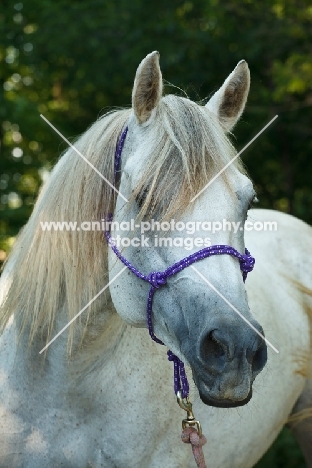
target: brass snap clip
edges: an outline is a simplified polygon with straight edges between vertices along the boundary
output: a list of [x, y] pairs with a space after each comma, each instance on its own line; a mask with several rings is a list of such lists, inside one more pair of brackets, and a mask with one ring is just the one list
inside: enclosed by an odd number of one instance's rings
[[193, 427], [195, 426], [200, 437], [202, 434], [202, 430], [201, 425], [199, 421], [195, 419], [192, 409], [192, 404], [190, 401], [188, 395], [185, 400], [184, 398], [183, 400], [180, 390], [177, 393], [177, 401], [180, 407], [186, 411], [187, 413], [186, 419], [182, 419], [182, 429], [184, 429], [188, 427]]

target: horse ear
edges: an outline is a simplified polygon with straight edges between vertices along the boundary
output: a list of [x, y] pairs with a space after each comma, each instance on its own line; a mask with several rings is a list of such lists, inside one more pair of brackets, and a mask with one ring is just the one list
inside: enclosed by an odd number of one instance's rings
[[132, 95], [132, 105], [136, 117], [139, 123], [145, 123], [151, 115], [152, 111], [157, 105], [162, 95], [162, 77], [159, 62], [159, 53], [155, 51], [146, 56], [142, 61], [139, 66], [136, 73]]
[[250, 85], [250, 74], [248, 66], [245, 60], [241, 60], [237, 65], [233, 72], [228, 77], [222, 86], [211, 98], [206, 105], [208, 109], [218, 116], [220, 122], [224, 129], [228, 132], [232, 129], [242, 115], [246, 103]]

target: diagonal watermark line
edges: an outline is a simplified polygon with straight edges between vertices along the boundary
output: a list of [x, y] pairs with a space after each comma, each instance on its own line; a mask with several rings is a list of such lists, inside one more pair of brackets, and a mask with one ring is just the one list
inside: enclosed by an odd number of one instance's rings
[[279, 352], [270, 341], [261, 334], [244, 316], [241, 312], [237, 309], [219, 292], [207, 279], [207, 278], [200, 273], [197, 268], [192, 265], [190, 265], [190, 266], [211, 288], [212, 289], [234, 310], [251, 328], [278, 354], [279, 354]]
[[108, 179], [104, 177], [99, 170], [93, 165], [92, 164], [63, 134], [44, 116], [41, 113], [40, 116], [57, 134], [75, 151], [98, 175], [116, 192], [121, 196], [125, 202], [128, 202], [128, 199], [124, 196], [121, 193], [114, 185], [110, 183]]
[[57, 334], [53, 339], [49, 341], [45, 347], [41, 349], [42, 350], [38, 353], [40, 354], [48, 348], [65, 330], [83, 313], [89, 306], [95, 300], [107, 289], [118, 276], [122, 274], [125, 269], [127, 269], [127, 266], [124, 266], [115, 276], [113, 279], [108, 282], [106, 286], [89, 301], [89, 303], [84, 306], [75, 317], [73, 317]]
[[275, 121], [278, 116], [277, 114], [272, 120], [263, 127], [261, 131], [256, 134], [244, 147], [243, 149], [239, 151], [237, 155], [222, 168], [206, 185], [203, 189], [202, 189], [192, 198], [190, 202], [194, 202], [197, 197], [204, 191], [208, 188], [208, 186], [212, 184], [219, 176], [221, 174], [242, 154], [245, 149], [253, 143], [258, 137], [261, 134]]

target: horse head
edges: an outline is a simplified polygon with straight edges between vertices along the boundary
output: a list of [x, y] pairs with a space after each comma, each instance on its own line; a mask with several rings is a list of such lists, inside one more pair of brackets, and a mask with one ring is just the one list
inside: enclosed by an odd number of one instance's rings
[[[242, 254], [245, 250], [243, 225], [250, 205], [255, 196], [253, 185], [245, 173], [227, 136], [243, 112], [250, 85], [249, 69], [245, 61], [241, 61], [206, 105], [200, 105], [184, 97], [161, 94], [163, 86], [158, 53], [154, 51], [142, 61], [136, 73], [132, 97], [133, 109], [127, 123], [128, 131], [123, 147], [121, 168], [117, 178], [120, 193], [116, 203], [112, 235], [129, 262], [146, 275], [153, 271], [162, 272], [189, 254], [209, 245], [229, 245]], [[266, 364], [267, 352], [262, 329], [250, 311], [239, 260], [231, 255], [214, 255], [165, 279], [154, 294], [152, 319], [154, 334], [192, 369], [193, 377], [203, 402], [212, 406], [231, 407], [246, 404], [251, 398], [253, 381]], [[120, 275], [110, 286], [113, 301], [120, 316], [128, 323], [136, 327], [146, 327], [146, 303], [149, 285], [128, 271]], [[111, 280], [121, 269], [122, 265], [110, 251], [109, 258]]]

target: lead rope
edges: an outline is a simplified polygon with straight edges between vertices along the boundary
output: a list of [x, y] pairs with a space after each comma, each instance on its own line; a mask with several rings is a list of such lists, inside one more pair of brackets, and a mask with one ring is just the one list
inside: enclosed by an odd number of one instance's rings
[[208, 468], [205, 462], [204, 455], [202, 448], [207, 441], [206, 437], [204, 435], [200, 435], [196, 429], [192, 427], [188, 427], [184, 429], [183, 428], [181, 438], [184, 443], [188, 443], [192, 445], [192, 450], [195, 461], [198, 468]]
[[[109, 232], [105, 231], [105, 236], [110, 247], [123, 264], [139, 278], [147, 282], [151, 285], [148, 296], [147, 305], [147, 323], [150, 337], [158, 344], [165, 345], [153, 332], [152, 315], [152, 305], [153, 297], [157, 289], [163, 286], [167, 283], [167, 279], [194, 263], [210, 256], [228, 254], [238, 259], [243, 276], [244, 283], [248, 272], [252, 271], [255, 261], [247, 249], [245, 249], [245, 254], [242, 254], [232, 247], [227, 245], [217, 245], [205, 248], [188, 256], [177, 262], [162, 272], [152, 272], [148, 275], [145, 275], [135, 268], [121, 253], [117, 248]], [[174, 366], [174, 391], [176, 395], [179, 406], [187, 412], [187, 416], [182, 422], [182, 433], [181, 438], [184, 443], [191, 443], [193, 454], [198, 468], [207, 468], [205, 462], [202, 447], [207, 441], [205, 437], [202, 433], [200, 422], [196, 420], [193, 414], [191, 402], [189, 400], [189, 386], [185, 370], [184, 363], [169, 349], [167, 355], [169, 361], [173, 362]], [[121, 155], [128, 129], [127, 126], [122, 133], [117, 145], [115, 155], [114, 170], [115, 178], [120, 166]], [[108, 220], [112, 220], [112, 215], [109, 215]]]

